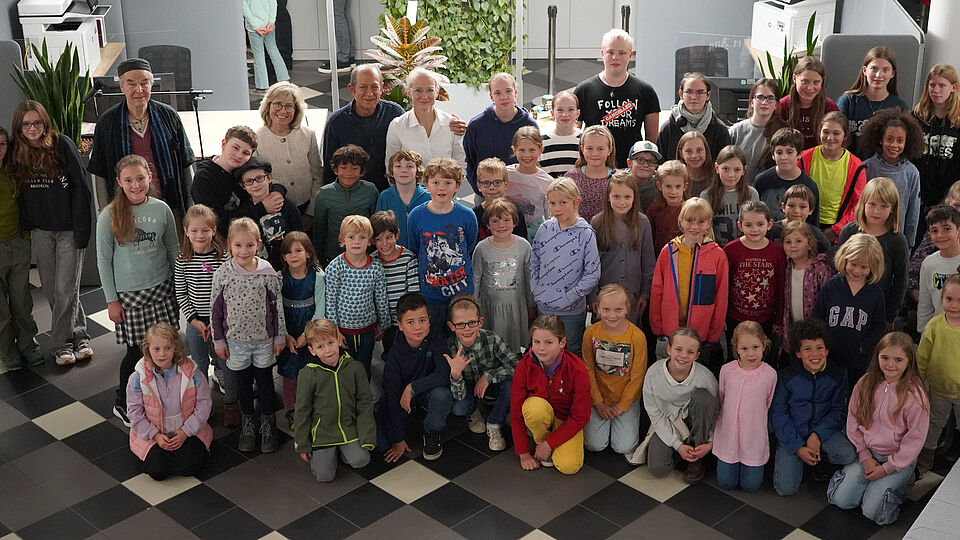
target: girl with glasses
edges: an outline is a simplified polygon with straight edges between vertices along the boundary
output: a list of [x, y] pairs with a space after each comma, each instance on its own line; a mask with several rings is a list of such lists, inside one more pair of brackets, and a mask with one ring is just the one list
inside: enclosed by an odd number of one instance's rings
[[745, 175], [749, 185], [753, 185], [754, 178], [758, 172], [765, 170], [774, 165], [768, 145], [770, 136], [779, 129], [786, 126], [786, 122], [776, 113], [777, 104], [779, 96], [779, 88], [775, 79], [761, 78], [751, 87], [747, 112], [745, 119], [732, 125], [729, 129], [731, 144], [738, 146], [744, 153], [747, 159], [747, 169]]
[[717, 118], [711, 103], [711, 84], [704, 74], [696, 72], [685, 73], [681, 80], [678, 94], [681, 99], [673, 108], [669, 119], [661, 126], [656, 144], [664, 156], [674, 156], [681, 136], [694, 131], [701, 133], [706, 137], [711, 155], [715, 156], [724, 147], [730, 144], [730, 136], [727, 125]]

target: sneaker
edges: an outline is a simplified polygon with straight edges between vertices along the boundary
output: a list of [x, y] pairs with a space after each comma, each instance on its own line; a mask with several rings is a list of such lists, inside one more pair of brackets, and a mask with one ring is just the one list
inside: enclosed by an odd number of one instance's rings
[[85, 339], [79, 339], [74, 345], [73, 351], [76, 360], [86, 360], [92, 358], [94, 354], [94, 352], [90, 345], [89, 340]]
[[125, 408], [121, 406], [117, 405], [112, 410], [114, 416], [121, 420], [125, 427], [130, 427], [131, 423], [127, 416]]
[[217, 370], [211, 370], [212, 374], [208, 376], [212, 383], [210, 388], [217, 390], [221, 395], [225, 395], [225, 390], [221, 381], [217, 374]]
[[506, 447], [506, 442], [500, 430], [500, 425], [496, 424], [486, 424], [485, 428], [488, 438], [488, 448], [493, 451], [503, 451]]
[[701, 459], [696, 461], [688, 463], [685, 471], [684, 472], [684, 481], [690, 484], [695, 484], [701, 481], [705, 474], [705, 464], [703, 459]]
[[45, 362], [45, 358], [39, 349], [32, 349], [32, 350], [21, 353], [21, 356], [24, 361], [33, 366], [41, 365]]
[[553, 468], [554, 466], [554, 462], [553, 464], [552, 458], [548, 458], [548, 459], [540, 461], [540, 464], [545, 467]]
[[440, 433], [436, 433], [424, 432], [423, 441], [423, 457], [427, 460], [437, 460], [442, 454], [443, 450], [441, 440]]
[[238, 443], [238, 449], [243, 452], [251, 452], [256, 450], [257, 440], [257, 431], [256, 416], [243, 414], [241, 418], [241, 428]]
[[241, 417], [240, 409], [238, 403], [235, 402], [231, 403], [224, 403], [223, 425], [228, 428], [240, 425]]
[[76, 358], [72, 349], [70, 348], [64, 348], [55, 352], [54, 357], [57, 365], [61, 366], [74, 364], [76, 362]]
[[918, 480], [927, 472], [931, 470], [934, 464], [935, 458], [935, 449], [929, 449], [923, 448], [918, 456], [915, 469], [915, 479]]
[[468, 428], [472, 433], [481, 434], [489, 430], [488, 429], [482, 415], [478, 407], [469, 417], [468, 422]]
[[[356, 65], [355, 60], [351, 60], [346, 62], [337, 61], [337, 72], [347, 71], [351, 69]], [[331, 65], [330, 61], [322, 61], [318, 68], [318, 72], [323, 73], [331, 73]]]
[[260, 448], [262, 453], [268, 453], [275, 452], [278, 447], [278, 435], [276, 425], [275, 415], [270, 414], [268, 415], [261, 415], [260, 431], [261, 441], [261, 446]]

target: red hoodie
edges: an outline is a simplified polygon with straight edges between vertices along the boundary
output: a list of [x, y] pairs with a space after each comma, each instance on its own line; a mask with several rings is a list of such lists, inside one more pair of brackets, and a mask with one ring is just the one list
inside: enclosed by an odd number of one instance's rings
[[[855, 212], [856, 206], [866, 182], [865, 176], [866, 170], [859, 158], [850, 153], [848, 164], [847, 178], [843, 189], [841, 201], [837, 211], [837, 221], [830, 226], [835, 235], [839, 236], [840, 232], [844, 225], [855, 220]], [[799, 164], [803, 171], [809, 175], [814, 151], [818, 147], [814, 147], [804, 151], [801, 155]], [[812, 177], [820, 189], [821, 198], [823, 196], [824, 190], [819, 180]]]
[[583, 429], [590, 419], [592, 403], [590, 381], [582, 359], [567, 350], [563, 349], [555, 364], [551, 378], [547, 378], [547, 373], [529, 349], [515, 369], [511, 389], [511, 420], [515, 451], [518, 456], [530, 452], [527, 436], [527, 429], [522, 416], [523, 402], [530, 397], [539, 397], [547, 400], [553, 408], [555, 417], [563, 422], [547, 436], [546, 441], [553, 450], [570, 439]]
[[677, 276], [678, 236], [662, 249], [655, 266], [650, 304], [650, 322], [653, 333], [659, 336], [667, 336], [680, 325], [679, 290], [679, 279], [689, 280], [689, 290], [686, 326], [695, 330], [705, 342], [718, 343], [721, 337], [727, 312], [728, 288], [728, 261], [722, 248], [712, 240], [697, 244], [693, 249], [693, 259], [691, 276]]

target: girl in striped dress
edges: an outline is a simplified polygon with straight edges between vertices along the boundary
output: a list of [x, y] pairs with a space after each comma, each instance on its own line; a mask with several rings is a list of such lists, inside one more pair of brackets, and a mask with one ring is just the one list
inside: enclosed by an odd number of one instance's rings
[[[174, 281], [178, 306], [188, 324], [185, 329], [187, 351], [202, 375], [207, 377], [212, 345], [210, 327], [210, 300], [213, 275], [225, 259], [225, 248], [217, 233], [217, 219], [213, 209], [197, 203], [188, 209], [183, 219], [184, 236], [181, 242], [180, 254], [174, 265]], [[235, 385], [228, 370], [224, 370], [219, 362], [215, 362], [214, 374], [224, 394], [224, 426], [231, 427], [238, 425], [240, 420]]]

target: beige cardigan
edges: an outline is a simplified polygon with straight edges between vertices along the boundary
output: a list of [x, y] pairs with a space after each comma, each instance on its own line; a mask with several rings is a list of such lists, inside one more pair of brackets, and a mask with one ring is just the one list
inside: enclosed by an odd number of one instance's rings
[[271, 132], [268, 127], [262, 126], [256, 131], [258, 146], [255, 154], [269, 161], [272, 165], [272, 172], [275, 182], [287, 187], [287, 197], [299, 206], [309, 202], [306, 214], [313, 216], [314, 199], [323, 182], [323, 169], [321, 155], [316, 133], [313, 128], [302, 124], [285, 137], [280, 137]]

